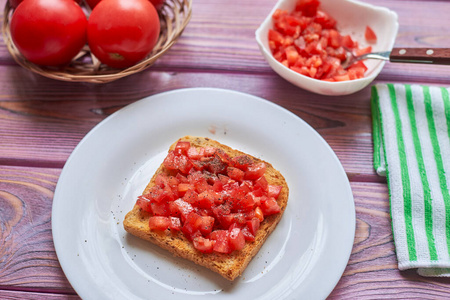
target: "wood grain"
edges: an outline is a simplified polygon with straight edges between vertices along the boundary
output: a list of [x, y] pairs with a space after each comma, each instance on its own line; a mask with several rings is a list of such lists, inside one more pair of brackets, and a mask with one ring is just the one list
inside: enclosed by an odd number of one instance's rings
[[[23, 168], [17, 167], [1, 167], [0, 172], [0, 198], [1, 206], [0, 215], [3, 243], [0, 249], [0, 297], [8, 291], [14, 295], [14, 291], [19, 290], [33, 292], [62, 293], [71, 295], [75, 293], [65, 278], [59, 266], [51, 237], [50, 210], [55, 183], [60, 172], [56, 169]], [[330, 296], [331, 299], [341, 299], [346, 298], [371, 299], [399, 293], [407, 298], [427, 295], [432, 298], [438, 298], [450, 292], [450, 285], [446, 279], [427, 279], [418, 277], [414, 272], [400, 272], [397, 268], [389, 216], [388, 192], [385, 184], [353, 182], [352, 188], [355, 199], [357, 218], [355, 240], [351, 258], [338, 286]]]
[[23, 288], [34, 290], [49, 291], [61, 290], [73, 292], [59, 265], [53, 245], [51, 231], [51, 209], [54, 189], [59, 175], [60, 169], [43, 169], [12, 167], [0, 167], [0, 227], [1, 231], [0, 238], [0, 289]]

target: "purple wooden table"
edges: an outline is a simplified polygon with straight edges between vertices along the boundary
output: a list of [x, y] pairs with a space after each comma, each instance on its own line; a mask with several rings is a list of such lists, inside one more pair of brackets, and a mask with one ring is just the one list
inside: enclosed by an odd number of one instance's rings
[[[313, 94], [293, 86], [276, 75], [263, 60], [254, 38], [254, 31], [275, 4], [275, 0], [228, 0], [194, 0], [192, 19], [178, 43], [149, 70], [104, 85], [61, 82], [45, 78], [30, 72], [17, 65], [10, 56], [2, 40], [0, 47], [0, 299], [79, 299], [60, 267], [54, 248], [51, 231], [51, 207], [56, 183], [66, 160], [80, 140], [97, 124], [113, 112], [144, 97], [174, 89], [192, 87], [213, 87], [237, 90], [267, 99], [291, 111], [307, 122], [322, 135], [339, 157], [350, 180], [356, 206], [356, 233], [352, 254], [343, 276], [331, 294], [329, 299], [369, 299], [392, 298], [444, 299], [450, 297], [450, 279], [429, 279], [416, 275], [415, 271], [400, 272], [397, 267], [390, 222], [388, 192], [385, 179], [377, 176], [372, 167], [370, 87], [352, 95], [339, 97], [330, 97]], [[439, 0], [367, 0], [367, 2], [388, 7], [398, 13], [400, 25], [396, 47], [450, 47], [450, 2]], [[401, 64], [387, 64], [375, 82], [413, 83], [450, 86], [450, 67]], [[5, 0], [0, 0], [1, 7], [5, 6]]]

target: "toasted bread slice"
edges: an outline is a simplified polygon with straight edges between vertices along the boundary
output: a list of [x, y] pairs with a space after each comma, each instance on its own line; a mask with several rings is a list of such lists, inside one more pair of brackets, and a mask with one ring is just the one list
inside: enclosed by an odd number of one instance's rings
[[[280, 213], [268, 216], [261, 222], [260, 229], [257, 231], [254, 242], [247, 242], [242, 250], [234, 251], [230, 254], [215, 253], [203, 253], [194, 248], [193, 244], [186, 238], [182, 232], [172, 232], [169, 230], [162, 231], [150, 230], [149, 225], [149, 220], [150, 214], [144, 211], [137, 205], [126, 215], [123, 223], [126, 231], [138, 237], [149, 241], [169, 251], [174, 255], [190, 260], [197, 264], [201, 265], [218, 273], [228, 280], [232, 280], [241, 275], [251, 260], [257, 253], [268, 237], [278, 224], [286, 207], [288, 200], [289, 189], [285, 180], [281, 173], [274, 168], [270, 163], [265, 162], [266, 166], [266, 171], [265, 176], [269, 184], [282, 186], [281, 192], [277, 200], [278, 205], [282, 209]], [[239, 156], [244, 154], [253, 158], [254, 162], [264, 162], [259, 159], [229, 147], [211, 139], [200, 137], [186, 136], [180, 139], [182, 141], [189, 141], [192, 147], [203, 147], [210, 146], [222, 149], [231, 157]], [[157, 175], [162, 172], [168, 172], [162, 163], [143, 192], [145, 194], [153, 186]], [[170, 147], [169, 151], [174, 149], [177, 141]]]

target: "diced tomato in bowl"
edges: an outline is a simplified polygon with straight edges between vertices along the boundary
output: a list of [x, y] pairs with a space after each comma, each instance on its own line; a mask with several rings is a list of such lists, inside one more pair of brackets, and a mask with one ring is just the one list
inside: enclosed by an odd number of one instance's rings
[[[363, 61], [353, 68], [343, 69], [341, 64], [346, 58], [346, 48], [358, 55], [370, 51], [387, 51], [392, 49], [398, 29], [397, 15], [393, 12], [386, 9], [367, 4], [362, 4], [347, 0], [280, 0], [256, 32], [256, 38], [262, 54], [273, 70], [285, 79], [297, 86], [316, 93], [326, 95], [344, 95], [356, 92], [367, 86], [379, 73], [384, 65], [383, 61]], [[361, 69], [361, 63], [366, 64]]]

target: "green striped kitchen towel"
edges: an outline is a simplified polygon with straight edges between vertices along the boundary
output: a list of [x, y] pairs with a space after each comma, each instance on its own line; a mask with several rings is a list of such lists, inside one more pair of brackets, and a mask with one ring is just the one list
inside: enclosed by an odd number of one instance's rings
[[386, 176], [389, 188], [392, 224], [399, 270], [416, 268], [421, 276], [450, 276], [450, 111], [449, 88], [398, 84], [379, 84], [372, 87], [372, 100], [374, 156], [374, 166], [378, 174]]

